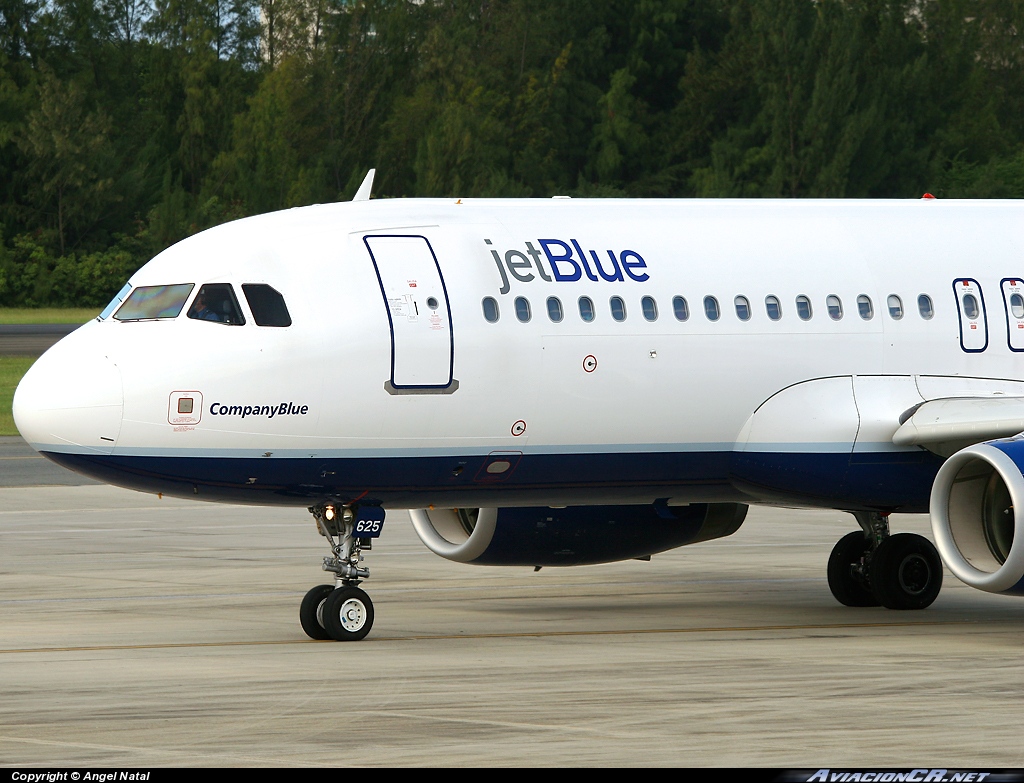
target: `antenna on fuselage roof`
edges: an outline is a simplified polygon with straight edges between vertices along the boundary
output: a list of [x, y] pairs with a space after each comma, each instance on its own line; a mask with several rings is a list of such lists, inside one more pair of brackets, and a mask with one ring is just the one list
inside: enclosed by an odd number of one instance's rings
[[352, 201], [363, 201], [370, 200], [373, 181], [375, 173], [375, 168], [369, 169], [360, 186], [353, 198]]

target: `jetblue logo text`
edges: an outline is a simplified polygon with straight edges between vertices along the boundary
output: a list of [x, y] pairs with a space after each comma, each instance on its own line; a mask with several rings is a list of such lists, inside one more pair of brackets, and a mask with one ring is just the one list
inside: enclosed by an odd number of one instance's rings
[[216, 416], [239, 416], [243, 418], [250, 416], [263, 416], [272, 418], [276, 416], [299, 415], [307, 415], [309, 405], [298, 405], [291, 402], [283, 402], [277, 405], [244, 405], [228, 405], [215, 402], [210, 405], [210, 414]]
[[[525, 250], [511, 249], [506, 251], [503, 258], [495, 248], [490, 251], [499, 273], [501, 281], [500, 295], [510, 291], [510, 277], [526, 284], [538, 278], [546, 282], [572, 282], [581, 280], [584, 276], [591, 281], [624, 282], [628, 279], [637, 282], [646, 282], [649, 278], [646, 261], [636, 252], [628, 249], [620, 252], [609, 250], [600, 253], [595, 250], [584, 251], [578, 239], [570, 239], [568, 243], [558, 239], [538, 239], [539, 251], [532, 241], [525, 242]], [[485, 239], [486, 245], [492, 245], [491, 240]]]

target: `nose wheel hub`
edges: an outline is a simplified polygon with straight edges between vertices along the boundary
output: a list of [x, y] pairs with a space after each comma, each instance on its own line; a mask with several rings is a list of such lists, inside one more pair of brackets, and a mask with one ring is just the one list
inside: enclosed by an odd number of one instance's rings
[[345, 600], [340, 610], [340, 622], [343, 628], [346, 632], [353, 633], [359, 631], [366, 623], [367, 615], [364, 602], [354, 598], [350, 598]]

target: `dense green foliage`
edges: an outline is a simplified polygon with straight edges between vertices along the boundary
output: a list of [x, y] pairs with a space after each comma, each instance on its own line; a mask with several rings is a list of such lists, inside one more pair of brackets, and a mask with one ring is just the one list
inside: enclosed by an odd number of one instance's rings
[[0, 356], [0, 436], [15, 435], [19, 434], [13, 419], [12, 406], [15, 389], [23, 376], [35, 360], [35, 357], [9, 356]]
[[349, 198], [370, 166], [379, 168], [375, 196], [602, 196], [917, 197], [927, 189], [940, 196], [1024, 196], [1024, 2], [1007, 0], [0, 0], [0, 305], [101, 305], [136, 267], [168, 244], [227, 219], [285, 207]]

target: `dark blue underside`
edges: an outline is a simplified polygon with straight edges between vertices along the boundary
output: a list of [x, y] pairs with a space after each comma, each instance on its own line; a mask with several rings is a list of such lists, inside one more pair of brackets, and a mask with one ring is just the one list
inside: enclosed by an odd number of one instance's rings
[[833, 454], [700, 452], [524, 455], [507, 474], [493, 478], [484, 469], [487, 456], [344, 458], [250, 458], [106, 456], [44, 452], [47, 457], [68, 468], [112, 484], [145, 491], [209, 500], [256, 504], [309, 505], [322, 500], [376, 502], [390, 507], [540, 505], [588, 505], [602, 503], [648, 503], [664, 497], [679, 502], [761, 502], [858, 510], [876, 510], [913, 513], [926, 512], [931, 485], [942, 459], [927, 451], [867, 455]]

